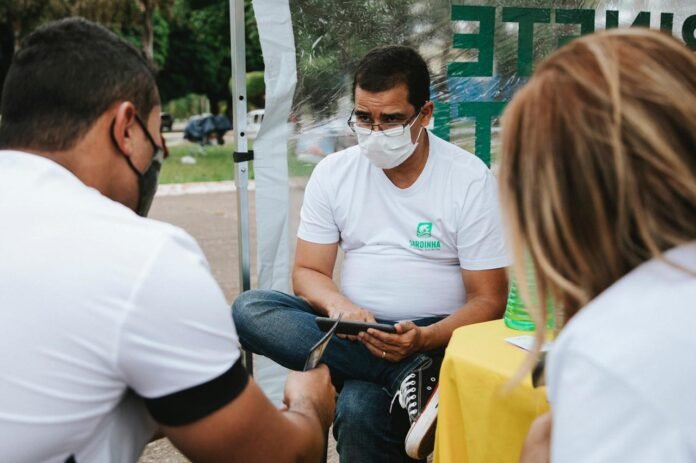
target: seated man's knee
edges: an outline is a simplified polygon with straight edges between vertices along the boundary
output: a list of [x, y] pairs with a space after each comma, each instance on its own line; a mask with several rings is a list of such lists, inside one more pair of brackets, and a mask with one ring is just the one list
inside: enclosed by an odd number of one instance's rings
[[250, 290], [242, 293], [235, 299], [231, 310], [233, 319], [238, 331], [243, 330], [255, 321], [258, 316], [267, 306], [268, 297], [267, 293], [270, 291], [260, 290]]

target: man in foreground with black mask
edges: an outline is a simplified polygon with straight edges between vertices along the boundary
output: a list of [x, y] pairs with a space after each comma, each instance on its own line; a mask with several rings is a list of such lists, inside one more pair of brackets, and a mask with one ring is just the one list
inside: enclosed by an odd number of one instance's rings
[[134, 462], [159, 425], [163, 433], [192, 461], [318, 461], [323, 448], [325, 433], [333, 418], [335, 393], [325, 366], [289, 377], [285, 391], [285, 410], [277, 411], [248, 376], [241, 363], [237, 335], [224, 296], [211, 275], [205, 257], [193, 238], [178, 228], [141, 217], [146, 215], [156, 190], [158, 173], [167, 151], [159, 134], [160, 103], [152, 67], [139, 51], [101, 26], [76, 18], [46, 25], [26, 38], [14, 59], [3, 88], [0, 128], [0, 308], [0, 460], [42, 462]]

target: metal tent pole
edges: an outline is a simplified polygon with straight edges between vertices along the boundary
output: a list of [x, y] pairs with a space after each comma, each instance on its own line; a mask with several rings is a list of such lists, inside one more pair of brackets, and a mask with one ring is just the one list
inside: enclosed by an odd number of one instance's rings
[[[235, 141], [234, 163], [235, 167], [235, 183], [237, 196], [239, 264], [240, 288], [242, 292], [250, 289], [250, 257], [248, 189], [249, 161], [253, 159], [253, 152], [248, 151], [246, 128], [247, 108], [246, 84], [245, 43], [245, 23], [244, 0], [230, 0], [231, 54], [233, 86], [233, 126]], [[253, 357], [251, 352], [244, 352], [243, 361], [249, 373], [253, 373]]]
[[[244, 0], [230, 0], [230, 14], [233, 91], [233, 127], [235, 135], [235, 150], [234, 154], [235, 172], [235, 182], [237, 193], [238, 223], [238, 234], [240, 286], [242, 292], [250, 289], [250, 261], [248, 183], [248, 161], [253, 160], [253, 151], [248, 151], [246, 132], [246, 116], [247, 112], [246, 83], [244, 12]], [[243, 360], [248, 373], [253, 375], [253, 353], [244, 351]], [[326, 463], [328, 451], [328, 433], [325, 437], [324, 451], [321, 462]]]

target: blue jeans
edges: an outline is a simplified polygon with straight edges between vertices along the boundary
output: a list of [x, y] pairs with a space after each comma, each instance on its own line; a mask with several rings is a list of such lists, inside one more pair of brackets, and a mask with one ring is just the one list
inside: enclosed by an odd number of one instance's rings
[[[395, 403], [393, 415], [389, 410], [392, 398], [406, 375], [423, 364], [428, 358], [428, 354], [418, 353], [396, 363], [376, 357], [361, 343], [334, 337], [328, 345], [321, 360], [329, 366], [333, 381], [340, 390], [334, 427], [334, 434], [342, 463], [413, 462], [404, 453], [404, 439], [409, 427], [408, 417], [399, 405]], [[233, 304], [232, 314], [243, 348], [265, 356], [292, 370], [301, 370], [311, 348], [324, 334], [315, 323], [316, 314], [308, 303], [301, 299], [278, 291], [252, 290], [241, 294]], [[428, 326], [442, 318], [427, 318], [413, 321], [420, 326]], [[431, 354], [442, 356], [442, 349]], [[395, 323], [389, 320], [377, 320], [382, 323]]]

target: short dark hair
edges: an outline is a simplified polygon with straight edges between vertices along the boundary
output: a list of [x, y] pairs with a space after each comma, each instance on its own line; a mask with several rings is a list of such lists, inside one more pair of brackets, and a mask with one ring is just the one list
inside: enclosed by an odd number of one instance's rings
[[25, 38], [19, 51], [15, 54], [4, 84], [0, 114], [0, 148], [26, 148], [53, 151], [70, 149], [83, 137], [101, 115], [113, 104], [120, 101], [131, 101], [141, 116], [148, 117], [159, 101], [155, 78], [155, 68], [142, 52], [101, 25], [79, 18], [69, 18], [44, 25]]
[[405, 84], [408, 89], [408, 101], [418, 111], [430, 98], [430, 76], [427, 65], [423, 58], [412, 48], [405, 46], [390, 45], [375, 48], [368, 52], [359, 63], [354, 76], [353, 89], [353, 95], [357, 86], [368, 92], [379, 92], [391, 89], [400, 84]]

